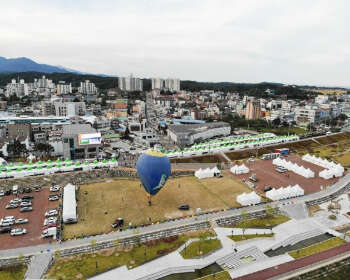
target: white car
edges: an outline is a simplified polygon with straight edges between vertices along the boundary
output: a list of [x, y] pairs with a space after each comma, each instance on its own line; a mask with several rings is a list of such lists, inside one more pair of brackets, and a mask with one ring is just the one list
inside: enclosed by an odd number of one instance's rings
[[59, 200], [59, 196], [57, 195], [52, 195], [54, 196], [49, 196], [49, 201], [52, 201]]
[[0, 196], [4, 196], [5, 195], [5, 191], [4, 190], [0, 190]]
[[30, 202], [21, 202], [21, 207], [25, 207], [32, 206], [32, 202], [28, 201]]
[[15, 219], [15, 224], [22, 224], [30, 222], [29, 221], [29, 220], [24, 218], [20, 218], [16, 220]]
[[279, 172], [279, 173], [283, 173], [287, 171], [287, 169], [286, 168], [282, 166], [278, 166], [275, 170]]
[[50, 209], [52, 210], [47, 210], [45, 214], [46, 217], [50, 216], [54, 216], [58, 214], [58, 211], [55, 209]]
[[57, 218], [53, 217], [48, 217], [50, 218], [45, 219], [43, 225], [43, 226], [47, 226], [49, 224], [56, 223], [57, 222]]
[[15, 235], [19, 235], [26, 234], [26, 229], [18, 228], [14, 229], [11, 230], [11, 234], [12, 236]]
[[60, 191], [60, 186], [56, 185], [51, 187], [50, 188], [50, 192], [53, 192]]
[[11, 199], [10, 204], [16, 204], [21, 202], [22, 200], [18, 198], [16, 198], [12, 200]]

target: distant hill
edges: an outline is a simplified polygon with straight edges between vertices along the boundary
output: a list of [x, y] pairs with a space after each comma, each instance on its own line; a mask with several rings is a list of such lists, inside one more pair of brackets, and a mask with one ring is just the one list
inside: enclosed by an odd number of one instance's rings
[[39, 64], [32, 60], [24, 57], [7, 59], [3, 57], [0, 57], [0, 72], [25, 72], [30, 71], [46, 73], [50, 74], [53, 73], [68, 73], [73, 72], [67, 70], [62, 67], [62, 68], [45, 64]]

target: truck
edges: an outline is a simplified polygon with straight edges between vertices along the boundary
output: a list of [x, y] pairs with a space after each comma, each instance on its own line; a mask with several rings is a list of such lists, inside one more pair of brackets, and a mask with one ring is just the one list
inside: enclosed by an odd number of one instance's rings
[[262, 154], [264, 155], [260, 158], [263, 160], [274, 159], [279, 157], [282, 155], [279, 153], [271, 153], [269, 154]]
[[41, 238], [45, 238], [48, 237], [53, 236], [54, 240], [56, 238], [57, 230], [57, 228], [56, 227], [52, 227], [44, 230], [42, 230], [42, 234]]
[[289, 148], [283, 148], [279, 149], [274, 150], [276, 151], [274, 152], [279, 153], [282, 155], [286, 155], [289, 154], [290, 150]]
[[18, 187], [19, 186], [15, 185], [13, 187], [13, 194], [16, 195], [18, 194]]

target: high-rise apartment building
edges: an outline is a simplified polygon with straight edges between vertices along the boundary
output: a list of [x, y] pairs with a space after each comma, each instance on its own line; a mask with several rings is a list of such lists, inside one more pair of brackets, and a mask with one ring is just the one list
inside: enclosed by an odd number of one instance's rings
[[160, 89], [164, 88], [164, 79], [160, 78], [152, 78], [152, 90], [155, 89]]
[[71, 83], [67, 84], [66, 85], [65, 81], [59, 81], [59, 83], [57, 85], [57, 94], [59, 95], [63, 94], [67, 94], [72, 93], [72, 88]]
[[180, 79], [174, 78], [167, 78], [165, 81], [165, 88], [166, 88], [171, 91], [180, 91]]
[[248, 119], [259, 119], [260, 117], [261, 110], [260, 101], [258, 100], [249, 100], [247, 103], [245, 110], [245, 118]]
[[84, 83], [82, 82], [80, 83], [80, 87], [78, 87], [78, 92], [84, 94], [95, 94], [97, 92], [97, 88], [96, 88], [94, 83], [90, 83], [89, 79], [88, 81], [87, 79]]
[[133, 77], [132, 73], [129, 77], [118, 77], [118, 86], [120, 90], [125, 91], [142, 91], [143, 89], [143, 81], [139, 78]]

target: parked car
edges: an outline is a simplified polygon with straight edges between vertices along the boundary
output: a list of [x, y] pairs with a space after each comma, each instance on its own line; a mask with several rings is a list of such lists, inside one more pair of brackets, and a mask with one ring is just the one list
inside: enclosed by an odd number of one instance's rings
[[4, 227], [0, 229], [0, 234], [5, 233], [11, 232], [12, 228], [10, 227]]
[[55, 209], [49, 209], [51, 210], [47, 210], [45, 213], [45, 216], [48, 216], [46, 217], [50, 216], [54, 216], [58, 214], [58, 211]]
[[10, 204], [6, 206], [6, 209], [11, 209], [18, 208], [18, 204]]
[[16, 204], [21, 202], [21, 199], [20, 198], [16, 198], [12, 200], [11, 199], [10, 204]]
[[178, 208], [180, 210], [189, 210], [190, 209], [189, 205], [179, 205]]
[[116, 219], [115, 222], [110, 226], [114, 228], [116, 227], [123, 226], [124, 222], [125, 221], [121, 218]]
[[22, 224], [30, 222], [29, 221], [29, 220], [24, 218], [20, 218], [16, 220], [15, 219], [15, 224]]
[[9, 226], [13, 225], [15, 221], [13, 220], [15, 219], [1, 219], [0, 224], [0, 226]]
[[11, 230], [11, 234], [12, 236], [15, 235], [19, 235], [26, 234], [26, 229], [18, 228], [14, 229]]
[[5, 195], [5, 191], [4, 190], [0, 190], [0, 196], [4, 196]]
[[56, 185], [51, 187], [50, 188], [50, 192], [53, 192], [60, 191], [60, 186]]
[[26, 188], [25, 189], [25, 193], [28, 193], [32, 192], [32, 188], [28, 187]]
[[11, 195], [11, 189], [7, 189], [6, 191], [5, 189], [5, 195]]
[[50, 195], [49, 197], [49, 201], [52, 201], [59, 200], [59, 196], [57, 195]]
[[45, 219], [43, 223], [43, 226], [47, 226], [49, 224], [56, 223], [57, 222], [57, 218], [53, 217], [48, 217], [50, 218]]
[[33, 208], [31, 207], [22, 207], [20, 210], [20, 212], [29, 212], [33, 210]]
[[23, 194], [25, 192], [25, 188], [21, 187], [23, 188], [19, 188], [18, 191], [19, 194]]
[[71, 218], [69, 218], [65, 220], [65, 224], [74, 224], [78, 222], [77, 219]]
[[42, 230], [44, 230], [52, 227], [56, 227], [57, 225], [54, 223], [50, 223], [50, 224], [45, 225], [47, 226], [43, 226]]
[[277, 166], [275, 170], [279, 172], [279, 173], [283, 173], [287, 171], [287, 169], [285, 167], [281, 166]]
[[22, 197], [22, 201], [23, 199], [28, 200], [35, 198], [33, 197], [35, 196], [30, 195], [26, 195]]
[[263, 190], [265, 192], [267, 192], [273, 189], [272, 188], [271, 186], [266, 186]]
[[32, 202], [30, 201], [22, 201], [21, 203], [21, 207], [25, 207], [32, 206]]

